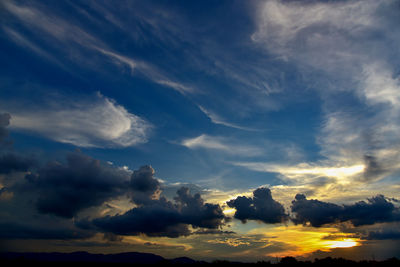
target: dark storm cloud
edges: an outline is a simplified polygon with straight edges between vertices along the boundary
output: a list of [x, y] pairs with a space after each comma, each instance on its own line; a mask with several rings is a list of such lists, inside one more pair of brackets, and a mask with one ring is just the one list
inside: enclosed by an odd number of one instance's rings
[[196, 195], [191, 195], [189, 189], [185, 187], [183, 187], [177, 191], [177, 197], [174, 198], [177, 203], [185, 223], [190, 224], [194, 227], [199, 227], [213, 229], [217, 229], [221, 224], [224, 218], [223, 212], [220, 206], [216, 204], [205, 203], [199, 193], [194, 194]]
[[297, 194], [294, 201], [292, 201], [292, 210], [295, 214], [295, 217], [291, 220], [296, 224], [310, 222], [311, 225], [315, 227], [319, 227], [324, 224], [336, 222], [340, 217], [343, 211], [343, 207], [336, 205], [336, 204], [324, 202], [316, 200], [307, 200], [303, 194]]
[[338, 205], [331, 203], [314, 200], [308, 200], [303, 194], [298, 194], [292, 202], [292, 211], [295, 215], [292, 219], [295, 224], [304, 224], [309, 223], [315, 227], [319, 227], [325, 224], [340, 222], [350, 221], [354, 226], [369, 225], [376, 223], [399, 221], [400, 219], [400, 210], [391, 202], [382, 195], [378, 195], [374, 197], [367, 199], [367, 201], [360, 201], [350, 205]]
[[51, 225], [47, 225], [43, 224], [35, 225], [31, 223], [15, 222], [0, 222], [0, 239], [55, 239], [62, 240], [77, 239], [88, 238], [94, 235], [93, 231], [82, 230], [76, 227], [71, 226], [65, 227], [53, 224]]
[[7, 128], [10, 124], [11, 115], [8, 113], [0, 114], [0, 151], [4, 148], [3, 154], [0, 155], [0, 174], [8, 174], [14, 172], [22, 171], [23, 172], [28, 170], [34, 163], [33, 158], [21, 156], [15, 153], [7, 152], [7, 149], [10, 149], [9, 145], [12, 143], [10, 140], [6, 140], [9, 134]]
[[400, 221], [400, 209], [395, 207], [393, 203], [389, 201], [382, 195], [377, 195], [377, 196], [367, 199], [367, 202], [363, 201], [360, 201], [352, 205], [344, 205], [345, 211], [343, 218], [343, 220], [350, 220], [354, 226], [374, 224], [375, 223], [385, 222]]
[[192, 233], [198, 235], [232, 235], [237, 233], [233, 231], [225, 231], [214, 229], [201, 229], [203, 230], [199, 230]]
[[36, 203], [38, 212], [52, 214], [62, 217], [71, 218], [83, 209], [102, 204], [104, 201], [117, 196], [124, 192], [125, 188], [124, 184], [130, 176], [125, 170], [121, 170], [111, 166], [78, 152], [67, 155], [67, 163], [51, 162], [44, 167], [38, 170], [37, 173], [27, 175], [26, 178], [30, 187], [39, 195]]
[[93, 220], [93, 224], [103, 231], [121, 235], [137, 235], [141, 233], [151, 236], [159, 236], [176, 237], [190, 235], [189, 225], [195, 228], [217, 229], [224, 224], [225, 217], [219, 205], [205, 203], [199, 194], [191, 195], [188, 188], [182, 188], [177, 191], [177, 196], [174, 203], [162, 197], [148, 201], [143, 205], [132, 209], [121, 215], [109, 216]]
[[364, 155], [364, 163], [366, 167], [365, 166], [364, 174], [364, 178], [367, 180], [369, 180], [383, 174], [386, 170], [378, 163], [378, 159], [374, 156], [370, 155]]
[[4, 142], [8, 135], [8, 131], [6, 128], [10, 123], [10, 121], [11, 117], [9, 113], [3, 113], [1, 114], [0, 115], [0, 145]]
[[278, 223], [286, 221], [288, 219], [288, 215], [285, 212], [283, 205], [276, 201], [272, 198], [271, 191], [267, 188], [257, 188], [253, 193], [253, 198], [249, 198], [244, 196], [240, 196], [235, 199], [228, 201], [227, 205], [232, 208], [235, 208], [236, 210], [234, 218], [241, 220], [244, 224], [248, 220], [258, 220], [267, 223]]
[[28, 157], [23, 157], [16, 154], [10, 153], [5, 153], [7, 154], [0, 155], [0, 174], [8, 174], [12, 172], [22, 171], [22, 172], [26, 171], [32, 166], [36, 163], [35, 162], [32, 158]]
[[400, 231], [397, 229], [383, 229], [379, 231], [373, 231], [369, 232], [367, 237], [364, 239], [371, 240], [400, 240]]
[[158, 196], [160, 192], [160, 185], [158, 180], [154, 176], [154, 170], [151, 166], [145, 165], [147, 166], [143, 166], [138, 170], [136, 170], [132, 173], [130, 182], [131, 196], [133, 202], [139, 205], [145, 204], [150, 202]]
[[121, 215], [109, 216], [93, 220], [93, 224], [105, 232], [109, 232], [120, 235], [137, 235], [143, 233], [149, 236], [158, 236], [177, 237], [191, 234], [187, 225], [181, 223], [182, 219], [180, 212], [172, 203], [163, 198], [159, 200], [154, 200], [153, 203], [147, 205], [132, 209]]

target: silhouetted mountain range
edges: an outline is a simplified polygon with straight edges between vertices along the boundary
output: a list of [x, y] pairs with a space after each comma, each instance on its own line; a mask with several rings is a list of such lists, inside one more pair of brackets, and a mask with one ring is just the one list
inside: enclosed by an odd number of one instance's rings
[[29, 261], [50, 262], [82, 262], [105, 263], [126, 263], [149, 264], [153, 264], [160, 263], [166, 260], [161, 256], [149, 253], [145, 253], [133, 252], [113, 254], [93, 254], [86, 252], [60, 253], [56, 252], [50, 253], [26, 253], [8, 252], [6, 253], [1, 253], [0, 258], [3, 260], [25, 260]]
[[93, 254], [86, 252], [60, 253], [56, 252], [50, 253], [29, 253], [5, 252], [0, 254], [0, 264], [3, 266], [9, 266], [11, 262], [16, 264], [33, 263], [40, 263], [40, 266], [54, 266], [54, 262], [59, 266], [69, 266], [72, 264], [76, 266], [101, 266], [113, 264], [131, 265], [132, 264], [136, 266], [141, 265], [195, 265], [205, 265], [230, 266], [235, 265], [246, 266], [248, 265], [257, 266], [336, 266], [344, 267], [349, 266], [369, 266], [373, 267], [396, 266], [400, 266], [400, 260], [396, 258], [392, 258], [384, 261], [361, 261], [357, 262], [340, 258], [333, 258], [329, 257], [322, 259], [315, 259], [313, 262], [309, 261], [299, 261], [292, 257], [284, 257], [278, 263], [272, 264], [271, 262], [265, 261], [250, 263], [233, 262], [222, 260], [217, 260], [211, 263], [203, 261], [197, 261], [187, 257], [182, 257], [171, 259], [166, 259], [158, 255], [147, 253], [132, 252], [113, 254]]

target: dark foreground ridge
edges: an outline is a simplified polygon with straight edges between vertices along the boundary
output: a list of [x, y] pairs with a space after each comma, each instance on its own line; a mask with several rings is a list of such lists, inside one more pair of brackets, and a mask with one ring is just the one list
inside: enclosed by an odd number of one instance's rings
[[374, 266], [400, 266], [400, 260], [396, 258], [392, 258], [384, 261], [361, 261], [357, 262], [340, 258], [332, 258], [316, 259], [313, 261], [299, 261], [292, 257], [288, 257], [282, 258], [279, 262], [275, 263], [264, 261], [253, 263], [247, 263], [224, 261], [214, 261], [210, 263], [203, 261], [197, 261], [187, 257], [183, 257], [172, 259], [166, 259], [158, 255], [147, 253], [132, 252], [115, 254], [93, 254], [86, 252], [60, 253], [56, 252], [50, 253], [29, 253], [7, 252], [5, 253], [0, 253], [0, 265], [3, 266], [19, 265], [26, 266], [26, 264], [38, 264], [38, 266], [54, 266], [54, 262], [59, 266], [112, 266], [117, 265], [121, 266], [162, 265], [188, 265], [195, 266], [199, 265], [204, 266], [208, 265], [213, 266], [303, 266]]

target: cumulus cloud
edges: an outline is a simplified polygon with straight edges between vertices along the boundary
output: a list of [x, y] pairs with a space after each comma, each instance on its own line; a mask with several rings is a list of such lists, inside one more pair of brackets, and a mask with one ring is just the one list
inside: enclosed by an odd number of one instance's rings
[[[189, 228], [190, 224], [194, 228], [219, 229], [224, 223], [225, 217], [220, 206], [215, 204], [205, 203], [199, 194], [192, 195], [188, 188], [183, 187], [177, 191], [177, 195], [174, 202], [168, 200], [164, 197], [150, 200], [148, 199], [144, 202], [142, 197], [138, 198], [140, 206], [134, 208], [121, 215], [110, 216], [94, 219], [92, 224], [102, 231], [109, 232], [120, 235], [134, 235], [145, 234], [149, 236], [158, 236], [175, 237], [184, 236], [192, 234]], [[158, 186], [147, 186], [152, 183], [146, 182], [144, 187], [142, 181], [137, 178], [138, 174], [143, 174], [144, 171], [147, 175], [154, 173], [147, 167], [142, 167], [136, 175], [132, 175], [132, 187], [137, 189], [141, 188], [145, 192], [155, 192], [154, 189], [158, 189]], [[132, 199], [137, 202], [137, 197]]]
[[257, 188], [253, 193], [253, 198], [244, 196], [240, 196], [227, 202], [227, 206], [237, 209], [233, 217], [240, 220], [244, 223], [248, 220], [257, 220], [261, 221], [265, 223], [281, 223], [287, 221], [288, 216], [285, 212], [283, 205], [273, 199], [270, 189], [266, 188]]
[[103, 217], [103, 218], [94, 219], [93, 224], [103, 231], [110, 232], [120, 235], [138, 235], [142, 233], [151, 236], [159, 236], [176, 237], [188, 235], [190, 234], [190, 230], [188, 229], [188, 225], [182, 223], [180, 213], [172, 204], [162, 197], [159, 201], [156, 201], [148, 205], [132, 209], [121, 215]]
[[[84, 238], [89, 237], [100, 231], [106, 234], [127, 235], [145, 234], [149, 236], [160, 236], [177, 237], [192, 234], [191, 228], [207, 229], [218, 231], [224, 223], [226, 219], [220, 206], [215, 204], [206, 203], [199, 193], [192, 195], [188, 188], [182, 187], [177, 191], [174, 201], [161, 197], [160, 181], [154, 177], [154, 169], [150, 166], [143, 166], [133, 172], [126, 169], [116, 167], [111, 164], [99, 161], [78, 151], [67, 155], [66, 162], [51, 161], [44, 166], [30, 172], [0, 191], [0, 195], [3, 200], [5, 194], [15, 194], [9, 204], [16, 207], [26, 204], [29, 208], [29, 212], [27, 216], [36, 218], [29, 225], [20, 222], [19, 218], [24, 218], [24, 214], [15, 214], [6, 219], [0, 220], [0, 225], [5, 227], [6, 231], [0, 231], [0, 237], [5, 238], [61, 239]], [[112, 216], [104, 216], [104, 212], [93, 210], [89, 212], [89, 217], [82, 218], [88, 214], [80, 213], [92, 208], [98, 208], [107, 202], [128, 196], [135, 207], [126, 212]], [[8, 155], [1, 158], [4, 162], [13, 163], [4, 165], [8, 169], [2, 168], [2, 172], [6, 172], [27, 170], [27, 165], [15, 163], [14, 157]], [[44, 226], [54, 222], [54, 226]], [[6, 206], [8, 213], [11, 206]]]
[[40, 213], [49, 214], [53, 214], [61, 217], [70, 218], [74, 216], [82, 210], [87, 208], [100, 205], [105, 201], [125, 193], [126, 184], [130, 174], [124, 170], [116, 168], [78, 152], [67, 154], [67, 163], [54, 162], [50, 162], [36, 172], [27, 175], [26, 178], [28, 182], [27, 189], [37, 193], [36, 207]]
[[139, 205], [148, 204], [151, 200], [158, 199], [161, 192], [160, 189], [160, 184], [158, 180], [154, 176], [154, 169], [150, 166], [143, 166], [138, 170], [136, 170], [132, 173], [130, 182], [131, 196], [133, 202]]
[[53, 103], [39, 107], [29, 107], [22, 109], [16, 109], [12, 111], [13, 116], [12, 127], [16, 130], [34, 132], [59, 142], [72, 144], [76, 146], [85, 147], [127, 147], [147, 142], [148, 135], [151, 128], [151, 124], [140, 117], [128, 112], [124, 107], [118, 104], [113, 100], [98, 93], [96, 96], [90, 99], [63, 99], [63, 106], [58, 103]]
[[370, 240], [399, 240], [400, 238], [400, 231], [397, 229], [382, 229], [378, 231], [370, 231], [366, 237], [365, 238], [365, 239]]
[[0, 155], [0, 174], [8, 174], [12, 172], [20, 171], [23, 172], [27, 171], [30, 167], [34, 165], [35, 163], [34, 159], [29, 157], [23, 157], [16, 154], [10, 153], [5, 153], [7, 154]]
[[23, 172], [28, 170], [34, 163], [34, 159], [30, 157], [25, 156], [21, 156], [15, 153], [7, 151], [7, 148], [10, 148], [11, 140], [8, 140], [8, 135], [9, 135], [7, 127], [10, 125], [11, 115], [8, 113], [0, 114], [0, 148], [5, 148], [4, 154], [0, 154], [0, 174], [8, 174], [12, 172], [16, 172], [21, 171]]
[[349, 221], [355, 226], [368, 225], [377, 223], [399, 221], [400, 219], [400, 209], [397, 207], [389, 200], [382, 195], [378, 195], [374, 197], [367, 199], [367, 201], [360, 201], [350, 205], [339, 205], [312, 199], [308, 200], [303, 194], [297, 194], [294, 201], [293, 200], [291, 209], [294, 214], [293, 222], [297, 224], [305, 224], [309, 223], [315, 227], [320, 227], [325, 224], [344, 222]]
[[92, 237], [95, 233], [92, 231], [83, 230], [71, 224], [67, 226], [66, 225], [58, 224], [53, 223], [44, 225], [44, 223], [37, 224], [30, 222], [31, 223], [17, 222], [0, 222], [0, 239], [55, 239], [59, 240], [82, 239]]
[[0, 114], [0, 145], [4, 143], [8, 135], [8, 131], [6, 127], [10, 124], [11, 115], [8, 113], [4, 113]]
[[225, 218], [222, 210], [220, 206], [216, 204], [205, 203], [203, 199], [199, 193], [192, 195], [189, 189], [185, 187], [181, 187], [177, 192], [177, 196], [174, 198], [184, 218], [184, 221], [189, 224], [196, 228], [198, 227], [203, 228], [216, 229], [222, 225]]
[[311, 225], [315, 227], [319, 227], [324, 224], [333, 223], [338, 221], [343, 211], [343, 207], [332, 203], [328, 203], [316, 200], [307, 200], [305, 196], [301, 194], [297, 194], [294, 201], [292, 203], [292, 210], [295, 214], [295, 217], [292, 219], [295, 224], [310, 222]]

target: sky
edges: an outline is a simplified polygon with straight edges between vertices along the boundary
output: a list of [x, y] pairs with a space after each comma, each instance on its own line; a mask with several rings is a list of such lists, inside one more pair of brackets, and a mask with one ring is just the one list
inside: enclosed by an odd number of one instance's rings
[[221, 259], [247, 261], [267, 260], [287, 256], [309, 259], [331, 256], [358, 260], [400, 257], [400, 89], [400, 0], [344, 0], [187, 1], [19, 1], [3, 0], [0, 4], [0, 251], [43, 251], [111, 253], [133, 251], [154, 253], [169, 258], [185, 256], [201, 260]]

